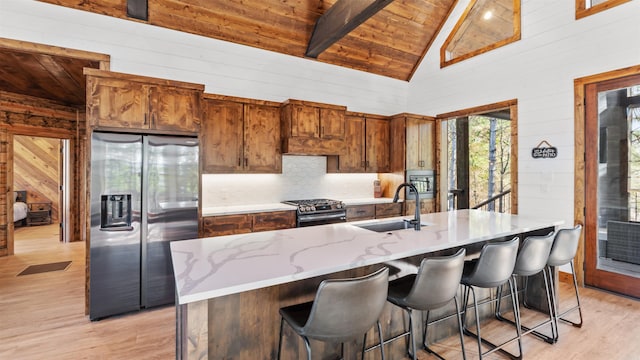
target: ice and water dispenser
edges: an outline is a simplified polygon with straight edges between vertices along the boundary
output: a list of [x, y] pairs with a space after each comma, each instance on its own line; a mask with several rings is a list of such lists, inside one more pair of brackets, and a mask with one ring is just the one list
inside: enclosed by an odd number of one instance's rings
[[132, 225], [132, 211], [131, 194], [113, 194], [109, 195], [101, 195], [101, 223], [100, 230], [111, 231], [116, 231], [120, 230], [124, 231], [133, 229]]

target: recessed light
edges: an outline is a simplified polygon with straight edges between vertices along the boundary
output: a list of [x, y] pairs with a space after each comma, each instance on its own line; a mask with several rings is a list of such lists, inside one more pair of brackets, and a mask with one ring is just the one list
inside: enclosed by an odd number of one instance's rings
[[484, 20], [488, 20], [492, 18], [492, 11], [489, 10], [484, 13], [483, 18]]

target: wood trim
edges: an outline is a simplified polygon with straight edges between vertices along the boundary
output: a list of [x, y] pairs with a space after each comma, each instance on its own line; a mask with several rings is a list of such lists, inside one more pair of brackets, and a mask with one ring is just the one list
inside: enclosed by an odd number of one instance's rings
[[518, 214], [518, 184], [519, 182], [518, 173], [518, 123], [517, 102], [510, 106], [511, 136], [511, 162], [510, 166], [511, 178], [511, 191], [510, 195], [511, 207], [511, 214]]
[[512, 106], [517, 106], [517, 99], [513, 99], [500, 102], [468, 108], [456, 111], [440, 114], [438, 114], [435, 118], [445, 120], [449, 118], [470, 116], [485, 113], [491, 111], [500, 110], [508, 108]]
[[103, 62], [105, 65], [110, 63], [110, 55], [80, 50], [71, 49], [60, 47], [29, 42], [4, 38], [0, 38], [0, 48], [30, 52], [34, 52], [57, 56], [70, 57], [80, 59]]
[[440, 67], [442, 68], [493, 50], [519, 40], [521, 39], [521, 4], [520, 0], [513, 0], [514, 12], [514, 34], [510, 37], [487, 46], [450, 60], [445, 60], [446, 49], [453, 37], [462, 25], [464, 21], [473, 7], [477, 2], [477, 0], [472, 0], [463, 14], [445, 41], [440, 50]]
[[[442, 206], [443, 206], [441, 197], [443, 196], [442, 191], [442, 183], [438, 180], [442, 179], [440, 170], [442, 165], [441, 160], [443, 146], [442, 135], [442, 119], [436, 119], [434, 125], [434, 135], [435, 157], [435, 174], [436, 188], [434, 210], [436, 212], [447, 211], [448, 209], [443, 209]], [[448, 208], [448, 202], [447, 205]]]
[[[517, 99], [512, 99], [504, 101], [465, 109], [436, 115], [436, 135], [441, 131], [441, 121], [453, 118], [466, 117], [481, 114], [492, 111], [501, 110], [509, 108], [510, 112], [511, 130], [511, 162], [510, 166], [511, 176], [511, 214], [518, 214], [518, 126]], [[439, 171], [441, 165], [440, 156], [441, 140], [439, 134], [436, 137], [436, 149], [437, 163], [436, 168]]]
[[217, 94], [205, 93], [203, 95], [203, 99], [212, 100], [229, 101], [241, 103], [246, 104], [250, 104], [270, 106], [279, 107], [282, 103], [272, 101], [247, 98], [231, 96]]
[[346, 111], [347, 107], [346, 106], [321, 103], [303, 100], [289, 99], [284, 102], [280, 105], [284, 106], [288, 104], [292, 104], [305, 106], [320, 107], [318, 108], [332, 109], [344, 111]]
[[[586, 85], [610, 79], [632, 75], [640, 73], [640, 65], [634, 66], [579, 78], [574, 80], [574, 224], [581, 224], [586, 228], [585, 214], [587, 193], [586, 188], [586, 180], [585, 153], [586, 149], [585, 140], [585, 107]], [[583, 230], [574, 261], [577, 280], [579, 285], [584, 286], [585, 282], [585, 276], [584, 272], [586, 247], [585, 242], [585, 232]]]
[[204, 85], [186, 82], [142, 76], [102, 70], [89, 68], [84, 68], [83, 73], [86, 76], [91, 76], [101, 78], [113, 78], [135, 82], [142, 82], [147, 84], [151, 84], [163, 86], [169, 86], [204, 91]]
[[585, 5], [585, 0], [576, 0], [575, 15], [576, 20], [607, 10], [614, 7], [626, 3], [632, 0], [610, 0], [604, 3], [599, 4], [587, 9]]
[[391, 117], [382, 115], [358, 112], [346, 111], [344, 116], [364, 117], [369, 119], [373, 119], [390, 120], [390, 118]]

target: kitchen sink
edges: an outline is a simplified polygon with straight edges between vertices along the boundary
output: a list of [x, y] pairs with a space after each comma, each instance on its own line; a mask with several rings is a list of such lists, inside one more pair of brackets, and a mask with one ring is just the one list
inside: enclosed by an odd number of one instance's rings
[[[353, 226], [359, 227], [368, 230], [378, 232], [387, 232], [399, 230], [409, 229], [413, 229], [413, 226], [407, 218], [402, 220], [382, 221], [371, 222], [359, 224], [353, 224]], [[421, 223], [421, 227], [428, 225], [425, 223]]]

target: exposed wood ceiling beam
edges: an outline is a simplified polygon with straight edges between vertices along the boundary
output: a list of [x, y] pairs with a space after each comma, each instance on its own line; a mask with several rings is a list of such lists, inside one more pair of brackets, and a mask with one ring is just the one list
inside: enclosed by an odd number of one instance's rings
[[394, 0], [339, 0], [317, 20], [305, 55], [309, 57], [317, 58], [320, 54], [329, 47], [393, 1]]

